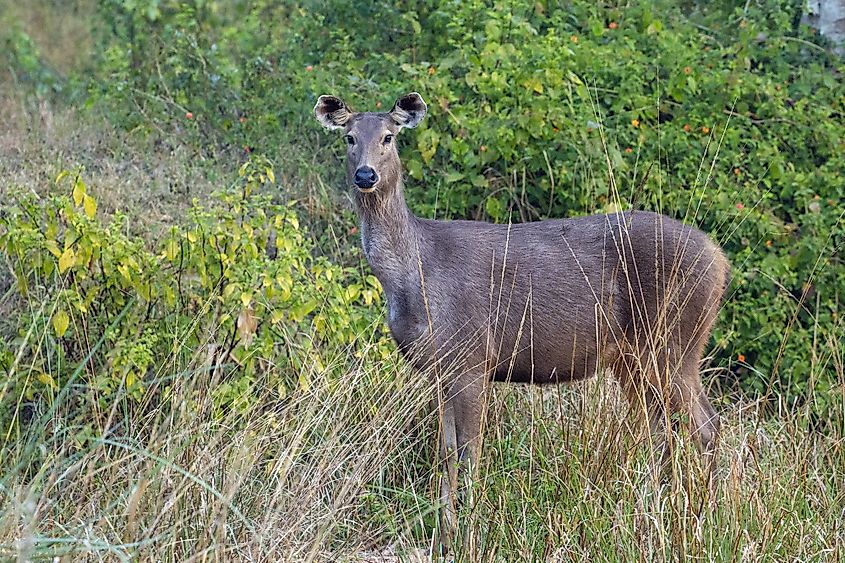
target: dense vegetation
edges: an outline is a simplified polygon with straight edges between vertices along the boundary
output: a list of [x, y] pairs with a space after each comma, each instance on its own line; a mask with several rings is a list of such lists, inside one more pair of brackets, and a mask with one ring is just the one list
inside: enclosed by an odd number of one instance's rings
[[[171, 558], [228, 545], [234, 557], [252, 553], [318, 559], [344, 546], [409, 550], [425, 545], [433, 527], [428, 417], [413, 425], [431, 389], [409, 378], [384, 329], [381, 291], [359, 254], [354, 220], [341, 195], [341, 143], [321, 133], [310, 112], [319, 93], [338, 94], [360, 110], [388, 108], [399, 94], [418, 89], [430, 106], [421, 128], [401, 138], [410, 207], [423, 216], [508, 222], [635, 208], [656, 210], [699, 226], [726, 248], [734, 278], [709, 351], [705, 380], [721, 393], [722, 411], [744, 413], [726, 424], [726, 481], [713, 498], [696, 491], [642, 493], [630, 435], [605, 430], [625, 426], [608, 387], [597, 383], [583, 392], [508, 390], [494, 398], [488, 461], [477, 504], [465, 518], [477, 552], [490, 558], [659, 557], [835, 557], [844, 462], [840, 439], [845, 423], [845, 328], [838, 307], [845, 285], [842, 261], [845, 159], [843, 63], [812, 30], [800, 24], [800, 2], [564, 2], [318, 1], [115, 0], [64, 2], [41, 1], [31, 11], [0, 2], [3, 93], [24, 116], [19, 143], [55, 143], [51, 116], [74, 109], [70, 127], [126, 140], [126, 153], [149, 153], [147, 160], [106, 152], [136, 191], [149, 190], [160, 161], [176, 158], [182, 171], [167, 179], [163, 219], [144, 220], [150, 207], [134, 193], [91, 181], [103, 164], [57, 151], [30, 181], [2, 181], [0, 342], [2, 459], [0, 535], [6, 550], [45, 556], [80, 551]], [[57, 54], [31, 20], [73, 32], [74, 54]], [[624, 486], [596, 493], [590, 487], [603, 482]], [[562, 401], [589, 421], [563, 414]], [[75, 506], [74, 498], [97, 497], [91, 506]], [[85, 144], [102, 155], [102, 138]], [[795, 481], [800, 467], [814, 478]]]
[[[388, 104], [407, 88], [420, 89], [431, 103], [431, 115], [404, 149], [412, 206], [423, 215], [520, 221], [633, 207], [658, 210], [701, 226], [723, 244], [734, 265], [734, 285], [717, 333], [715, 350], [721, 366], [729, 367], [748, 390], [806, 398], [809, 380], [828, 387], [835, 383], [836, 358], [814, 356], [818, 343], [831, 341], [842, 327], [836, 313], [845, 274], [837, 250], [842, 241], [843, 101], [838, 81], [842, 63], [824, 52], [808, 29], [797, 26], [793, 7], [771, 2], [735, 10], [644, 3], [632, 8], [529, 2], [488, 5], [484, 2], [383, 4], [361, 9], [357, 3], [199, 3], [103, 2], [103, 29], [98, 37], [102, 56], [95, 68], [102, 80], [90, 83], [90, 102], [107, 106], [111, 119], [128, 130], [182, 130], [202, 145], [229, 146], [273, 157], [281, 150], [294, 150], [309, 167], [311, 152], [340, 154], [322, 146], [308, 110], [319, 93], [339, 93], [364, 110]], [[313, 171], [337, 185], [337, 164]]]

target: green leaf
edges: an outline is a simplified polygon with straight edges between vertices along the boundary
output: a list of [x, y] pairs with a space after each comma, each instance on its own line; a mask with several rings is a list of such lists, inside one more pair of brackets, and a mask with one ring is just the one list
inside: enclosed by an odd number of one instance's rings
[[290, 312], [289, 317], [295, 322], [301, 321], [310, 313], [316, 308], [317, 304], [316, 300], [312, 300], [301, 304], [293, 308]]
[[494, 197], [491, 197], [486, 200], [485, 207], [486, 211], [490, 217], [497, 221], [502, 217], [503, 212], [504, 208], [502, 204], [499, 199]]
[[488, 182], [487, 178], [480, 174], [472, 176], [471, 181], [472, 185], [476, 187], [483, 188], [488, 186]]
[[406, 163], [406, 167], [409, 175], [413, 178], [418, 180], [422, 179], [423, 173], [422, 165], [419, 161], [415, 159], [411, 159]]

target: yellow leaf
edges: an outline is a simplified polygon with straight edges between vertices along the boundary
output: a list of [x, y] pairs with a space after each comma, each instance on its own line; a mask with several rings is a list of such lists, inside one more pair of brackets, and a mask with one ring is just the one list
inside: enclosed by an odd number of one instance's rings
[[280, 298], [282, 302], [287, 302], [291, 298], [292, 292], [292, 279], [288, 277], [284, 277], [281, 275], [276, 278], [280, 291]]
[[272, 168], [267, 167], [266, 172], [267, 176], [270, 181], [270, 183], [275, 183], [275, 177]]
[[58, 337], [63, 337], [67, 330], [69, 326], [69, 316], [64, 310], [60, 310], [53, 316], [52, 323], [55, 332]]
[[91, 196], [86, 194], [83, 198], [83, 205], [85, 213], [89, 218], [93, 218], [96, 212], [97, 205], [95, 200]]
[[351, 303], [355, 301], [359, 296], [361, 292], [360, 286], [356, 284], [352, 284], [354, 285], [347, 286], [345, 292], [345, 299], [346, 303]]
[[164, 295], [165, 301], [168, 305], [172, 307], [176, 304], [176, 295], [174, 289], [169, 286], [165, 286], [164, 291]]
[[60, 251], [56, 241], [54, 240], [48, 240], [45, 242], [45, 246], [49, 252], [58, 258], [62, 255], [62, 252]]
[[179, 245], [175, 239], [172, 238], [168, 240], [165, 246], [165, 255], [168, 260], [172, 262], [174, 261], [178, 253], [179, 249]]
[[531, 90], [537, 93], [543, 93], [543, 86], [539, 78], [535, 77], [531, 77], [523, 82], [523, 86], [530, 90]]
[[62, 170], [57, 176], [54, 183], [58, 184], [66, 177], [70, 174], [67, 170]]
[[275, 324], [276, 323], [280, 322], [285, 316], [285, 315], [284, 311], [278, 309], [271, 312], [271, 322]]
[[72, 195], [75, 205], [79, 206], [82, 202], [86, 193], [86, 189], [85, 185], [80, 178], [77, 178], [74, 184]]
[[226, 285], [223, 291], [222, 295], [224, 299], [227, 299], [241, 286], [237, 283], [233, 282]]
[[59, 268], [60, 274], [64, 272], [74, 264], [75, 256], [72, 248], [66, 248], [59, 258]]
[[46, 373], [42, 372], [37, 375], [38, 381], [45, 385], [55, 389], [59, 388], [52, 376]]
[[307, 392], [310, 388], [311, 383], [307, 373], [306, 373], [304, 369], [299, 373], [298, 382], [301, 390]]
[[244, 307], [248, 307], [252, 300], [252, 293], [250, 292], [243, 292], [240, 298], [242, 303]]

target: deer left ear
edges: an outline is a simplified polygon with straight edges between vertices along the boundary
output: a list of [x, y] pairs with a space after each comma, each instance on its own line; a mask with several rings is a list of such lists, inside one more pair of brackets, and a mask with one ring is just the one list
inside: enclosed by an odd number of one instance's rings
[[418, 92], [413, 92], [398, 98], [389, 114], [393, 121], [400, 127], [414, 128], [421, 122], [427, 111], [427, 106]]

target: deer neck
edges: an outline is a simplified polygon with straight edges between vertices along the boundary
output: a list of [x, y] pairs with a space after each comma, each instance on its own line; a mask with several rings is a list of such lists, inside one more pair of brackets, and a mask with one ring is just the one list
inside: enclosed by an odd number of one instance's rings
[[418, 269], [419, 240], [417, 226], [417, 219], [408, 208], [404, 199], [402, 183], [399, 181], [389, 189], [371, 194], [357, 193], [355, 198], [357, 211], [360, 219], [362, 244], [365, 255], [374, 273], [389, 295], [403, 286], [403, 281]]

